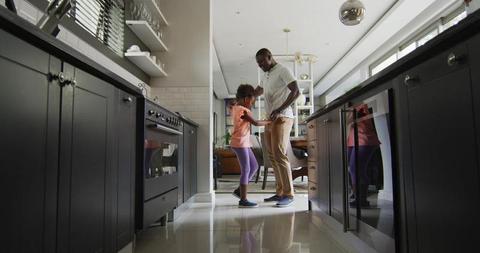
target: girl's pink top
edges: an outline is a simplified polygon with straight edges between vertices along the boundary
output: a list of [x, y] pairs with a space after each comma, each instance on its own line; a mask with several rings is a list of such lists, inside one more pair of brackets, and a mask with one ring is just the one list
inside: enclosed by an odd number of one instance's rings
[[[358, 146], [377, 146], [381, 144], [377, 135], [374, 125], [372, 116], [368, 109], [368, 107], [365, 103], [356, 107], [355, 108], [357, 112], [363, 116], [357, 120], [358, 138]], [[347, 147], [354, 147], [354, 130], [353, 125], [349, 128], [349, 133], [347, 143]]]
[[250, 122], [246, 121], [241, 118], [245, 112], [252, 117], [252, 112], [247, 108], [240, 105], [234, 105], [231, 109], [231, 117], [233, 122], [234, 128], [232, 135], [231, 140], [230, 146], [237, 148], [249, 148], [252, 146], [250, 140]]

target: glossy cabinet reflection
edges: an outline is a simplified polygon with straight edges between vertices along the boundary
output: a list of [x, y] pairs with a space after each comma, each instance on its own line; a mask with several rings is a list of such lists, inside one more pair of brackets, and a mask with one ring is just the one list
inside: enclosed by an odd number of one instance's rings
[[377, 231], [389, 248], [389, 252], [395, 252], [395, 246], [393, 180], [392, 176], [393, 172], [391, 137], [391, 121], [389, 95], [387, 90], [366, 99], [351, 102], [342, 112], [343, 128], [343, 143], [345, 199], [344, 207], [349, 216], [346, 215], [345, 228], [349, 230], [358, 231], [368, 229]]
[[[373, 93], [370, 97], [354, 100], [315, 119], [316, 130], [317, 160], [316, 181], [317, 191], [313, 192], [309, 191], [309, 197], [314, 211], [318, 210], [330, 216], [341, 224], [345, 232], [352, 232], [380, 252], [395, 252], [395, 225], [392, 154], [390, 101], [391, 93], [390, 89]], [[382, 245], [376, 245], [374, 241], [382, 241]]]

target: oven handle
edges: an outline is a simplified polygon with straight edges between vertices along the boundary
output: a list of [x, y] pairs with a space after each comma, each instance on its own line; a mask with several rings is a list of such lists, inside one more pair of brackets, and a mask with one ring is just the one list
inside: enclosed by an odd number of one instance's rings
[[165, 131], [166, 132], [177, 135], [183, 135], [183, 132], [166, 127], [159, 124], [149, 124], [147, 127], [152, 129]]

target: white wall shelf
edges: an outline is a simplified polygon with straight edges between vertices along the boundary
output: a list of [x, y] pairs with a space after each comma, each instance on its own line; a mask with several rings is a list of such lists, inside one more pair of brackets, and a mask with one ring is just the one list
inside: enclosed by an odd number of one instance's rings
[[314, 108], [310, 105], [298, 106], [297, 104], [297, 109], [300, 110], [308, 110], [306, 109], [311, 110]]
[[152, 51], [168, 51], [168, 49], [164, 42], [161, 39], [155, 32], [148, 23], [147, 21], [139, 20], [127, 20], [126, 23], [128, 26], [146, 46]]
[[163, 69], [152, 60], [147, 52], [127, 52], [126, 51], [125, 56], [127, 58], [136, 65], [148, 74], [149, 76], [154, 77], [164, 77], [168, 76], [164, 69]]
[[160, 21], [164, 26], [168, 26], [169, 24], [166, 19], [164, 15], [159, 7], [157, 3], [157, 0], [144, 0], [144, 2], [148, 7], [148, 9], [152, 11], [156, 16], [158, 16]]

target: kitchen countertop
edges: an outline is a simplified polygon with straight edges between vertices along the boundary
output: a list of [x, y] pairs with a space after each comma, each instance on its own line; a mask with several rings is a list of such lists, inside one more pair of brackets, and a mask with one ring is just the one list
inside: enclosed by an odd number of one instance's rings
[[13, 13], [7, 9], [0, 6], [0, 28], [12, 34], [21, 39], [26, 41], [50, 54], [104, 80], [121, 89], [137, 96], [138, 97], [143, 97], [140, 89], [134, 85], [119, 76], [110, 70], [98, 64], [92, 60], [56, 38], [44, 32], [34, 25]]
[[306, 121], [310, 121], [319, 117], [327, 113], [353, 99], [381, 85], [420, 63], [458, 43], [466, 40], [476, 34], [480, 32], [480, 10], [478, 10], [454, 26], [440, 34], [436, 37], [417, 49], [380, 72], [366, 80], [340, 97], [331, 102], [322, 108], [314, 112]]
[[194, 126], [195, 127], [199, 127], [199, 124], [188, 118], [184, 116], [177, 112], [177, 114], [182, 120], [183, 121], [189, 124]]

